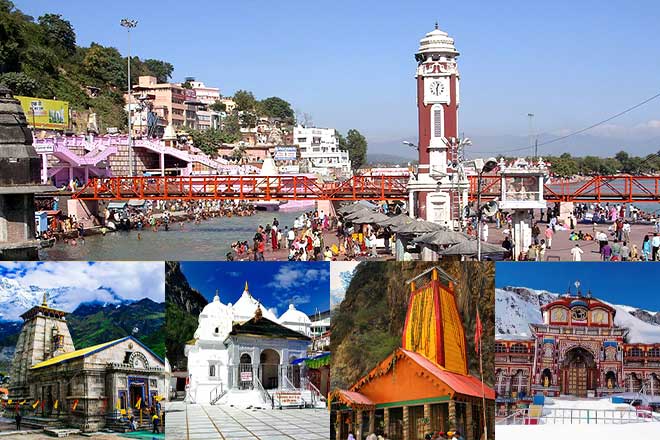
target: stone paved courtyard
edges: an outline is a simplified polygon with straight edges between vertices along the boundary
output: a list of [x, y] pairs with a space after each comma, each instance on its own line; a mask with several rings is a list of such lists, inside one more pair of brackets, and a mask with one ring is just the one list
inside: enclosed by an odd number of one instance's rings
[[324, 409], [290, 409], [286, 410], [242, 409], [221, 405], [214, 406], [210, 405], [188, 404], [181, 402], [173, 402], [166, 407], [166, 440], [291, 440], [327, 440], [330, 436], [330, 423], [329, 412]]

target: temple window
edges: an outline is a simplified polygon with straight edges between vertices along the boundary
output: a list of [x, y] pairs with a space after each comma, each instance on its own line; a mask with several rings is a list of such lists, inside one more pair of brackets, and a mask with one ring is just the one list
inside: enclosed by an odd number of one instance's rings
[[210, 365], [209, 368], [209, 376], [211, 377], [215, 377], [216, 373], [215, 365]]
[[513, 344], [510, 351], [513, 353], [527, 353], [528, 351], [527, 347], [525, 345], [518, 343], [517, 344]]
[[648, 357], [660, 357], [660, 347], [655, 347], [648, 350]]
[[495, 348], [495, 352], [498, 353], [502, 353], [506, 352], [506, 345], [502, 343], [496, 343]]
[[642, 357], [644, 356], [643, 351], [639, 348], [631, 348], [629, 352], [629, 356], [634, 357]]

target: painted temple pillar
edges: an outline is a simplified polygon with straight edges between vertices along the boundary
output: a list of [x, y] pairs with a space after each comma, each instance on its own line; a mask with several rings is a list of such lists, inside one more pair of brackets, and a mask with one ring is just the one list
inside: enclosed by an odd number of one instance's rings
[[453, 431], [457, 429], [456, 407], [455, 401], [454, 400], [450, 400], [448, 406], [448, 417], [449, 429]]
[[337, 411], [336, 416], [336, 425], [335, 436], [335, 440], [341, 440], [342, 435], [343, 417], [342, 418], [343, 413], [341, 411]]
[[409, 409], [406, 405], [403, 408], [403, 440], [412, 440], [414, 439], [410, 439], [409, 433], [410, 429], [409, 418]]
[[390, 436], [389, 429], [389, 408], [384, 408], [384, 434], [388, 437]]
[[363, 411], [359, 409], [356, 413], [355, 419], [356, 429], [355, 435], [356, 439], [362, 439], [363, 437], [362, 426], [363, 428], [362, 420], [363, 422]]
[[472, 403], [467, 402], [466, 407], [466, 428], [465, 437], [467, 440], [476, 439], [476, 433], [473, 432], [473, 420], [472, 413], [473, 407]]
[[[425, 403], [424, 406], [424, 415], [423, 417], [428, 420], [432, 419], [431, 418], [431, 406], [429, 403]], [[434, 426], [430, 426], [431, 431], [432, 430], [436, 430]]]
[[369, 411], [369, 434], [374, 433], [375, 431], [375, 410], [373, 409]]

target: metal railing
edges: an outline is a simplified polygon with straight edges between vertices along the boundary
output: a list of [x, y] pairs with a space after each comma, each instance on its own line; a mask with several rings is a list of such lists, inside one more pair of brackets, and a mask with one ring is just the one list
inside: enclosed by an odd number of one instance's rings
[[326, 400], [320, 391], [306, 376], [303, 380], [303, 389], [310, 391], [312, 400], [312, 406], [315, 407], [318, 402], [321, 402]]
[[221, 382], [219, 385], [214, 388], [210, 391], [210, 400], [211, 405], [213, 405], [223, 397], [227, 392], [228, 391], [223, 389], [223, 385]]
[[271, 405], [271, 409], [274, 409], [275, 406], [274, 399], [263, 386], [261, 382], [258, 377], [254, 376], [254, 382], [256, 383], [258, 391], [260, 392], [264, 403], [270, 403]]
[[518, 410], [512, 414], [497, 421], [496, 425], [520, 425], [543, 424], [624, 424], [633, 423], [656, 422], [660, 421], [660, 417], [652, 412], [647, 410], [633, 409], [624, 410], [610, 409], [587, 409], [565, 408], [550, 408], [544, 407], [541, 414], [532, 416], [529, 408]]

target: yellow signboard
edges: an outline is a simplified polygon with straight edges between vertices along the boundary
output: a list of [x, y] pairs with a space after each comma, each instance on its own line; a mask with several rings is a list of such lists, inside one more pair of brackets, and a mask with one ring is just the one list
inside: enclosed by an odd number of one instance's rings
[[37, 129], [65, 130], [69, 125], [69, 103], [65, 101], [19, 96], [15, 96], [20, 102], [29, 125]]

